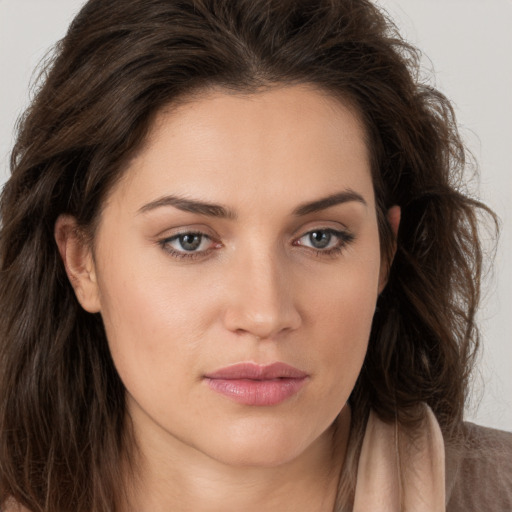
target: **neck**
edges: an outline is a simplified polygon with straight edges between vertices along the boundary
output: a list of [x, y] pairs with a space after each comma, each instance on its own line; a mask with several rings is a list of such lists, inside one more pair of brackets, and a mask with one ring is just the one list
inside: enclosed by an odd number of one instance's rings
[[295, 459], [273, 467], [230, 466], [215, 460], [188, 447], [177, 450], [175, 445], [169, 451], [162, 451], [162, 446], [151, 439], [136, 439], [140, 458], [136, 462], [137, 474], [127, 480], [126, 489], [130, 489], [126, 504], [120, 508], [124, 512], [166, 512], [170, 510], [192, 510], [196, 512], [213, 512], [241, 510], [248, 512], [259, 512], [281, 510], [293, 510], [297, 512], [332, 512], [336, 498], [339, 477], [345, 455], [350, 427], [350, 412], [347, 406], [339, 416], [335, 424]]

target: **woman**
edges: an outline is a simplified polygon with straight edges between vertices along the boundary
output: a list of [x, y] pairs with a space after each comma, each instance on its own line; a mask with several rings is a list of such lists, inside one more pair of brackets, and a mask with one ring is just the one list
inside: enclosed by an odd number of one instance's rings
[[[462, 424], [466, 389], [478, 340], [474, 317], [478, 301], [481, 255], [477, 229], [477, 212], [492, 213], [463, 193], [464, 148], [456, 132], [451, 106], [440, 93], [413, 81], [418, 57], [376, 8], [367, 1], [90, 0], [74, 20], [43, 85], [23, 121], [12, 157], [12, 175], [2, 194], [1, 272], [0, 500], [5, 510], [56, 511], [261, 510], [436, 510], [507, 509], [511, 502], [510, 437]], [[480, 471], [488, 474], [485, 489], [474, 485]]]

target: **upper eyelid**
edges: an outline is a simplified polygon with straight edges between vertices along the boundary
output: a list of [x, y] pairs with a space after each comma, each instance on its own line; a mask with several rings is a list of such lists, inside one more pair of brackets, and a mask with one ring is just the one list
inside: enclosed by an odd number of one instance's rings
[[[324, 231], [332, 233], [336, 237], [338, 238], [340, 245], [344, 245], [350, 243], [355, 239], [355, 235], [350, 232], [346, 230], [338, 230], [330, 228], [322, 229], [316, 228], [318, 229], [312, 229], [305, 232], [300, 236], [295, 238], [294, 241], [297, 241], [312, 233], [316, 231]], [[301, 243], [297, 245], [302, 245]], [[318, 249], [321, 250], [323, 249]]]
[[351, 229], [344, 223], [337, 220], [318, 219], [306, 223], [302, 223], [298, 228], [294, 228], [290, 235], [295, 236], [293, 237], [301, 236], [301, 234], [306, 234], [313, 231], [320, 230], [328, 230], [336, 232], [351, 232]]
[[337, 236], [345, 236], [350, 237], [355, 236], [349, 230], [344, 228], [342, 229], [338, 228], [326, 227], [316, 227], [300, 232], [303, 233], [293, 238], [299, 239], [309, 234], [313, 233], [317, 231], [322, 231], [329, 232]]
[[[168, 229], [164, 230], [156, 236], [160, 241], [174, 239], [180, 236], [189, 234], [200, 235], [208, 238], [212, 240], [216, 240], [220, 241], [221, 237], [216, 234], [213, 234], [209, 229], [202, 228], [183, 227], [185, 228], [175, 228], [171, 230]], [[306, 229], [298, 229], [289, 235], [295, 240], [315, 231], [327, 231], [339, 235], [343, 234], [353, 236], [352, 231], [344, 227], [317, 226]]]
[[[173, 241], [180, 236], [188, 232], [183, 233], [174, 235], [160, 240], [158, 243], [163, 249], [176, 259], [192, 261], [200, 259], [207, 258], [214, 251], [220, 248], [224, 244], [220, 243], [220, 247], [209, 246], [205, 249], [198, 251], [191, 251], [181, 250], [170, 246], [170, 242]], [[341, 233], [331, 229], [338, 238], [338, 242], [333, 247], [319, 248], [310, 247], [303, 244], [296, 244], [295, 242], [315, 230], [308, 231], [299, 237], [294, 239], [294, 243], [291, 245], [297, 245], [309, 251], [313, 251], [318, 255], [333, 255], [334, 252], [338, 253], [345, 249], [343, 248], [352, 242], [355, 237], [354, 235], [348, 234], [348, 239], [340, 236]], [[214, 242], [210, 239], [212, 243]]]
[[[179, 237], [187, 235], [199, 235], [204, 238], [208, 240], [212, 243], [216, 243], [216, 239], [209, 235], [203, 232], [197, 231], [188, 230], [170, 235], [171, 236], [166, 236], [160, 239], [157, 243], [164, 244], [169, 243], [178, 239]], [[197, 252], [204, 252], [209, 249], [201, 251]]]
[[201, 231], [191, 230], [185, 230], [175, 233], [171, 234], [167, 236], [163, 236], [162, 239], [165, 240], [169, 240], [176, 239], [181, 236], [188, 235], [199, 235], [210, 239], [214, 238], [212, 236], [206, 233]]
[[[172, 257], [176, 259], [185, 262], [201, 261], [210, 257], [212, 253], [225, 246], [219, 239], [215, 240], [206, 233], [197, 230], [185, 229], [166, 237], [158, 239], [158, 245]], [[305, 250], [314, 252], [318, 257], [323, 256], [333, 256], [344, 251], [346, 246], [348, 245], [356, 238], [354, 234], [344, 229], [343, 230], [324, 227], [326, 228], [313, 228], [303, 232], [299, 237], [293, 237], [292, 246], [301, 247]], [[190, 251], [177, 249], [171, 246], [169, 243], [186, 234], [198, 234], [207, 238], [210, 242], [207, 248], [199, 251]], [[310, 247], [304, 244], [296, 244], [300, 239], [315, 231], [327, 231], [332, 233], [339, 239], [333, 247], [319, 248]]]
[[[186, 261], [192, 261], [199, 258], [207, 257], [208, 254], [215, 249], [211, 245], [215, 243], [213, 239], [207, 235], [200, 232], [195, 232], [189, 230], [174, 234], [170, 236], [159, 239], [157, 243], [161, 248], [174, 258]], [[177, 240], [181, 236], [187, 235], [187, 234], [204, 236], [206, 238], [210, 241], [210, 246], [205, 249], [198, 251], [193, 251], [181, 250], [172, 246], [171, 243]]]
[[188, 234], [198, 234], [209, 238], [213, 240], [220, 238], [214, 231], [203, 226], [199, 227], [185, 226], [184, 227], [170, 228], [163, 230], [154, 237], [159, 241], [167, 240]]

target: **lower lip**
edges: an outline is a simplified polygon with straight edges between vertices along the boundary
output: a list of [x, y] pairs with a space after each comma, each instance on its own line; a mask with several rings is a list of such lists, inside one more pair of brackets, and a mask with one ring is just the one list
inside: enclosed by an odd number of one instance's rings
[[241, 404], [255, 406], [268, 406], [280, 404], [289, 398], [298, 393], [307, 381], [307, 377], [301, 378], [286, 378], [263, 380], [237, 379], [217, 379], [207, 378], [207, 383], [211, 389]]

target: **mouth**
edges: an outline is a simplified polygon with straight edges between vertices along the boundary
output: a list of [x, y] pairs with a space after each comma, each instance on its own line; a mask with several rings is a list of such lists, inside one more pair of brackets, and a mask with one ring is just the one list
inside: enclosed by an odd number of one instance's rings
[[270, 406], [279, 404], [297, 394], [310, 378], [308, 374], [292, 366], [279, 362], [263, 366], [252, 363], [240, 363], [217, 370], [204, 376], [205, 381], [212, 390], [238, 403], [253, 406]]

